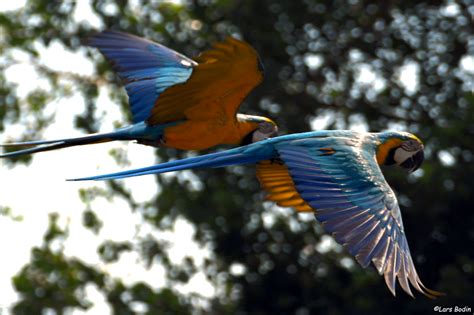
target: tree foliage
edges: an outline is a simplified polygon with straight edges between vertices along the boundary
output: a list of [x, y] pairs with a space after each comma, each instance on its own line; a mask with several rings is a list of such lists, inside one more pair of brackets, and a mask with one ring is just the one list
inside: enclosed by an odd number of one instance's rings
[[[422, 171], [410, 176], [386, 169], [388, 181], [399, 194], [409, 242], [419, 274], [427, 286], [446, 292], [447, 296], [435, 301], [419, 297], [415, 300], [401, 293], [394, 299], [373, 267], [364, 271], [338, 246], [326, 251], [316, 246], [326, 239], [321, 227], [310, 218], [283, 211], [268, 203], [262, 203], [262, 196], [252, 167], [235, 167], [224, 170], [194, 171], [194, 177], [157, 178], [157, 195], [146, 203], [137, 202], [120, 181], [108, 183], [106, 191], [95, 189], [80, 192], [85, 205], [84, 226], [97, 233], [101, 229], [100, 210], [90, 206], [94, 199], [118, 196], [126, 200], [130, 210], [140, 213], [144, 220], [160, 230], [170, 229], [177, 217], [184, 216], [197, 228], [196, 241], [212, 249], [213, 256], [205, 262], [204, 273], [219, 289], [216, 297], [205, 307], [196, 302], [200, 297], [180, 295], [173, 287], [186, 282], [198, 271], [191, 256], [178, 266], [169, 260], [166, 242], [150, 237], [123, 243], [106, 242], [97, 249], [104, 262], [118, 260], [123, 252], [136, 251], [148, 265], [159, 264], [166, 267], [169, 288], [157, 289], [143, 283], [126, 285], [85, 262], [67, 256], [51, 244], [69, 236], [56, 225], [54, 215], [42, 246], [32, 250], [31, 260], [12, 280], [21, 298], [12, 310], [18, 314], [32, 314], [48, 309], [60, 314], [72, 308], [87, 309], [91, 306], [83, 293], [86, 286], [93, 285], [103, 292], [114, 314], [130, 314], [139, 312], [133, 305], [140, 302], [147, 314], [185, 314], [196, 312], [215, 314], [371, 314], [426, 314], [436, 306], [470, 305], [474, 291], [474, 256], [471, 247], [474, 240], [473, 190], [474, 116], [474, 36], [472, 20], [474, 5], [471, 1], [425, 1], [303, 0], [299, 1], [203, 0], [174, 3], [157, 1], [91, 0], [92, 10], [105, 29], [115, 29], [147, 37], [191, 56], [229, 35], [241, 37], [256, 48], [264, 62], [266, 77], [264, 83], [247, 97], [242, 112], [263, 114], [277, 121], [283, 133], [301, 132], [313, 129], [344, 129], [362, 125], [373, 131], [396, 127], [417, 134], [425, 141], [427, 158]], [[72, 51], [83, 50], [82, 41], [95, 30], [88, 22], [73, 19], [77, 2], [61, 0], [29, 0], [21, 10], [0, 13], [0, 46], [2, 71], [16, 62], [16, 52], [21, 51], [27, 54], [39, 73], [50, 81], [51, 90], [32, 90], [26, 98], [20, 97], [4, 72], [0, 72], [0, 131], [22, 122], [22, 116], [34, 118], [17, 140], [38, 138], [53, 120], [43, 110], [55, 99], [81, 92], [87, 102], [84, 113], [76, 117], [76, 127], [86, 132], [95, 132], [98, 126], [96, 102], [100, 85], [109, 84], [114, 88], [113, 98], [126, 112], [128, 103], [117, 77], [106, 62], [95, 52], [87, 49], [87, 55], [96, 61], [97, 76], [85, 77], [43, 66], [36, 46], [60, 43]], [[165, 149], [156, 151], [159, 160], [180, 157], [186, 153]], [[28, 163], [30, 159], [24, 158], [10, 163]], [[236, 266], [242, 267], [245, 272], [235, 272]]]

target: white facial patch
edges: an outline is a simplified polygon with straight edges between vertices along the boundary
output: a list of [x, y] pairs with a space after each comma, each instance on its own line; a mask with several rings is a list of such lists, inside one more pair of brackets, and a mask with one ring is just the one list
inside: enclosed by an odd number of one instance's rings
[[253, 132], [252, 137], [252, 142], [256, 142], [260, 141], [265, 140], [276, 135], [278, 130], [278, 128], [273, 124], [269, 122], [260, 122], [259, 125], [258, 129]]
[[397, 165], [399, 165], [406, 161], [409, 157], [410, 158], [418, 152], [419, 151], [411, 151], [409, 152], [400, 147], [399, 148], [395, 150], [394, 159]]
[[252, 137], [252, 141], [253, 143], [264, 140], [268, 138], [268, 134], [265, 134], [258, 130], [257, 130], [253, 133]]

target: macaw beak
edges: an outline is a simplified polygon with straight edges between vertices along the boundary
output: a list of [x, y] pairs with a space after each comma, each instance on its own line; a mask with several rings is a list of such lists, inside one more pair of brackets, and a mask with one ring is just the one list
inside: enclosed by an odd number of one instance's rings
[[419, 150], [418, 152], [411, 157], [404, 161], [404, 162], [399, 165], [409, 170], [410, 174], [411, 173], [415, 171], [420, 167], [424, 160], [424, 152], [423, 150]]

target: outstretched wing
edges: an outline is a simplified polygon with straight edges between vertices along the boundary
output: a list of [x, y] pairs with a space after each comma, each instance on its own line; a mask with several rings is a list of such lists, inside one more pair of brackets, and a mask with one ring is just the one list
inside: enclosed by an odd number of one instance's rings
[[157, 99], [165, 90], [174, 85], [186, 82], [193, 72], [193, 67], [197, 65], [196, 62], [177, 52], [164, 46], [130, 34], [114, 31], [104, 31], [90, 38], [88, 44], [99, 49], [104, 56], [112, 63], [114, 69], [124, 81], [130, 104], [134, 123], [137, 123], [149, 119], [151, 111]]
[[334, 236], [337, 242], [343, 244], [362, 266], [366, 267], [372, 262], [380, 274], [383, 274], [388, 287], [395, 296], [395, 279], [397, 279], [404, 291], [413, 296], [408, 282], [420, 292], [432, 298], [441, 294], [426, 288], [422, 283], [415, 269], [408, 245], [396, 196], [385, 180], [375, 158], [375, 151], [367, 148], [362, 140], [344, 139], [327, 139], [294, 140], [277, 146], [280, 157], [286, 164], [300, 197], [315, 210], [315, 216], [322, 223], [324, 228]]
[[148, 123], [153, 125], [183, 119], [207, 119], [212, 118], [222, 120], [223, 125], [231, 118], [235, 120], [235, 115], [242, 101], [252, 89], [263, 80], [263, 71], [256, 51], [249, 44], [230, 37], [223, 42], [215, 44], [213, 48], [203, 53], [194, 60], [199, 63], [194, 68], [191, 77], [183, 84], [175, 85], [161, 94], [152, 110]]

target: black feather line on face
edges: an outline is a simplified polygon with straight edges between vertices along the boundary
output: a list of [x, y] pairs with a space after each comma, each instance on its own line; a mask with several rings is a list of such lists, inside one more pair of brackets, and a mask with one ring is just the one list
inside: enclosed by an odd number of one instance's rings
[[390, 149], [384, 162], [384, 166], [385, 165], [389, 166], [395, 164], [396, 162], [394, 158], [395, 152], [399, 147], [400, 146], [398, 146]]
[[419, 151], [411, 157], [406, 160], [402, 163], [399, 165], [407, 169], [409, 169], [410, 172], [414, 172], [416, 170], [420, 167], [424, 160], [424, 154], [423, 150], [421, 150]]
[[241, 146], [247, 145], [253, 143], [253, 135], [255, 131], [255, 130], [249, 133], [243, 138], [241, 142]]
[[420, 145], [417, 141], [413, 140], [408, 140], [410, 141], [406, 141], [401, 144], [401, 148], [408, 152], [411, 152], [416, 151], [420, 149]]

